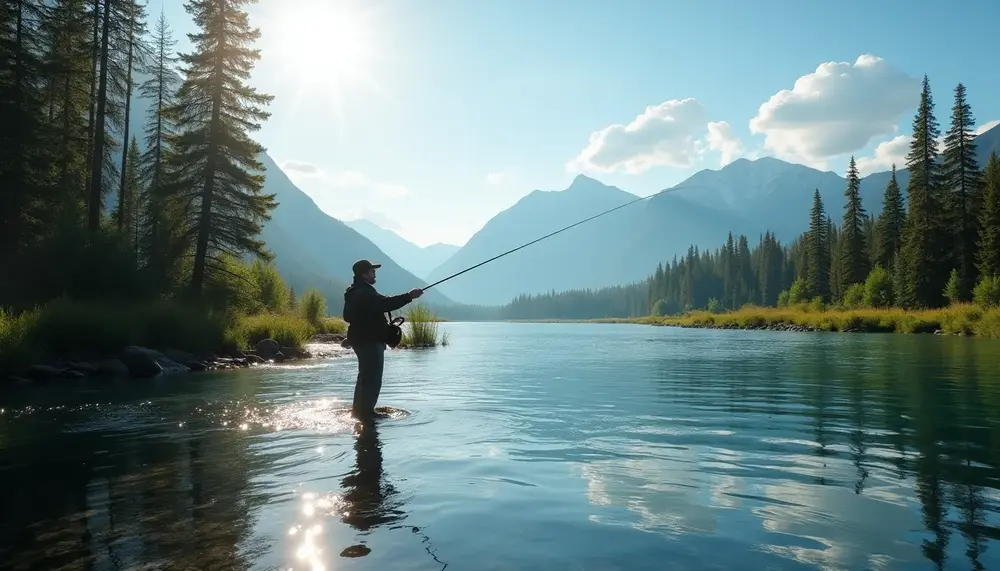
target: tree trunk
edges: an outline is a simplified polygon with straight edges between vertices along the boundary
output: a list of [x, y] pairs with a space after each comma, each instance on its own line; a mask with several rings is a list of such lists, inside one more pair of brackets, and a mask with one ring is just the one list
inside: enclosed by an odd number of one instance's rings
[[105, 0], [103, 29], [102, 33], [100, 63], [100, 77], [98, 91], [93, 150], [88, 225], [91, 233], [97, 233], [100, 224], [102, 189], [102, 181], [105, 137], [105, 120], [107, 95], [109, 41], [111, 8], [112, 0]]

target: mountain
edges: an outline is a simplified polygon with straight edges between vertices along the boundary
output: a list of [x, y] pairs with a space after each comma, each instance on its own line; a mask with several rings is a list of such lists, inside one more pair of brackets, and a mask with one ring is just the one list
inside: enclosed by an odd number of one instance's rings
[[432, 270], [441, 264], [461, 248], [452, 244], [437, 243], [423, 248], [408, 241], [394, 232], [365, 219], [350, 220], [344, 223], [369, 239], [398, 264], [418, 277], [426, 278]]
[[[271, 212], [271, 220], [264, 224], [262, 235], [268, 249], [275, 254], [275, 265], [286, 281], [299, 294], [307, 288], [318, 288], [326, 297], [329, 311], [335, 314], [341, 312], [344, 290], [351, 279], [351, 266], [358, 258], [367, 258], [382, 264], [378, 274], [376, 287], [384, 294], [400, 293], [425, 284], [423, 280], [405, 269], [369, 239], [340, 221], [324, 213], [313, 200], [295, 185], [265, 151], [259, 158], [267, 171], [263, 193], [275, 193], [278, 206]], [[137, 92], [133, 94], [129, 126], [130, 134], [139, 140], [140, 149], [145, 149], [143, 130], [152, 101], [143, 97]], [[421, 299], [436, 307], [454, 307], [454, 303], [439, 291], [431, 290]], [[108, 193], [106, 206], [110, 212], [117, 202], [117, 178], [112, 186], [116, 191]], [[120, 165], [121, 155], [118, 151], [115, 164]]]
[[[744, 234], [753, 242], [766, 230], [774, 231], [781, 241], [789, 242], [806, 230], [814, 190], [818, 188], [829, 216], [839, 223], [843, 213], [846, 179], [835, 173], [767, 157], [754, 160], [739, 159], [718, 170], [701, 170], [679, 184], [647, 200], [616, 211], [476, 269], [439, 286], [446, 295], [459, 302], [489, 305], [506, 303], [520, 294], [628, 284], [646, 278], [657, 265], [687, 252], [689, 246], [714, 249], [724, 243], [727, 233]], [[533, 192], [488, 222], [470, 241], [427, 278], [434, 281], [555, 230], [637, 197], [581, 175], [565, 191]], [[881, 212], [882, 197], [891, 173], [882, 171], [861, 179], [861, 198], [868, 213], [876, 216]], [[982, 167], [992, 151], [1000, 152], [1000, 126], [977, 136], [977, 157]], [[897, 179], [904, 192], [910, 174], [898, 164]]]
[[[465, 303], [488, 305], [505, 303], [518, 293], [567, 289], [579, 287], [597, 287], [615, 282], [615, 276], [607, 276], [607, 266], [603, 264], [593, 265], [593, 259], [611, 259], [619, 254], [620, 236], [630, 233], [638, 210], [629, 206], [583, 225], [576, 227], [486, 265], [438, 286], [445, 295]], [[534, 191], [494, 217], [457, 252], [430, 273], [428, 280], [432, 282], [462, 270], [526, 242], [600, 212], [636, 200], [636, 196], [581, 175], [564, 191]]]

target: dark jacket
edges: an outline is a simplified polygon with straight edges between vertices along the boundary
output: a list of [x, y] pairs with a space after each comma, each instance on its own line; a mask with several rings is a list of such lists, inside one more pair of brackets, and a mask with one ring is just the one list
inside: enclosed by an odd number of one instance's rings
[[344, 293], [344, 303], [343, 318], [349, 325], [347, 333], [347, 338], [350, 344], [355, 345], [367, 343], [384, 343], [387, 336], [388, 324], [387, 312], [395, 311], [413, 300], [408, 293], [391, 296], [385, 296], [378, 293], [372, 285], [357, 277]]

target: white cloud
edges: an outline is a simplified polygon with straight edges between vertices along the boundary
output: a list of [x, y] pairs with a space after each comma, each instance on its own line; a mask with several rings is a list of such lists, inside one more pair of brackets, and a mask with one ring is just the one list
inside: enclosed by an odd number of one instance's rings
[[493, 186], [497, 186], [502, 184], [508, 180], [509, 176], [508, 172], [504, 171], [497, 172], [491, 172], [486, 175], [485, 180], [487, 184]]
[[573, 173], [588, 170], [608, 173], [622, 170], [629, 174], [638, 174], [652, 167], [664, 165], [682, 168], [690, 166], [698, 153], [698, 135], [706, 128], [706, 110], [695, 98], [670, 100], [647, 108], [627, 125], [616, 124], [592, 133], [587, 146], [565, 166]]
[[735, 159], [744, 155], [744, 147], [742, 141], [733, 132], [731, 125], [725, 121], [719, 122], [711, 122], [707, 124], [708, 132], [706, 139], [708, 148], [717, 151], [721, 154], [720, 163], [720, 167], [724, 167]]
[[357, 171], [347, 170], [330, 173], [315, 165], [299, 161], [288, 160], [281, 163], [281, 167], [293, 182], [309, 187], [310, 195], [314, 195], [318, 192], [372, 194], [382, 199], [397, 199], [401, 198], [409, 193], [409, 189], [403, 185], [374, 181], [364, 174]]
[[919, 100], [921, 80], [903, 73], [880, 58], [868, 54], [859, 56], [855, 62], [829, 62], [819, 65], [815, 72], [799, 77], [792, 90], [781, 90], [760, 106], [757, 116], [750, 121], [750, 132], [765, 135], [765, 147], [781, 158], [815, 164], [829, 158], [863, 149], [872, 139], [896, 133], [901, 118], [915, 109]]
[[[873, 173], [890, 170], [894, 162], [899, 170], [905, 167], [906, 156], [908, 153], [911, 140], [911, 135], [899, 135], [888, 141], [884, 141], [878, 144], [874, 151], [874, 157], [857, 157], [856, 162], [861, 176], [866, 176]], [[973, 131], [976, 136], [980, 135], [1000, 124], [1000, 120], [991, 120], [979, 126]], [[944, 150], [944, 135], [937, 139], [939, 153]]]
[[860, 157], [855, 160], [860, 174], [863, 177], [876, 172], [890, 170], [894, 163], [898, 169], [905, 167], [905, 158], [908, 152], [911, 138], [909, 135], [900, 135], [888, 141], [881, 142], [875, 149], [873, 157]]

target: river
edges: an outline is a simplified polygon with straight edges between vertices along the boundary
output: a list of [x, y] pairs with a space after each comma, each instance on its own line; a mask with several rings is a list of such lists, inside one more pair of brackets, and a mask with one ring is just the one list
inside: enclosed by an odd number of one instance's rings
[[381, 404], [393, 412], [359, 437], [346, 414], [356, 370], [352, 355], [301, 365], [116, 382], [77, 381], [47, 386], [7, 387], [0, 394], [0, 567], [21, 570], [207, 569], [212, 570], [646, 570], [676, 569], [823, 570], [997, 569], [1000, 564], [1000, 480], [1000, 342], [935, 336], [697, 330], [604, 324], [451, 324], [450, 345], [429, 350], [388, 352]]

